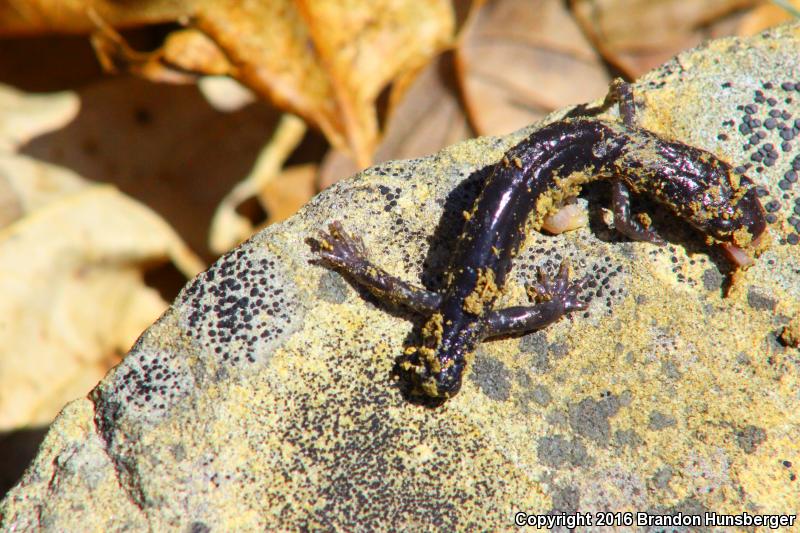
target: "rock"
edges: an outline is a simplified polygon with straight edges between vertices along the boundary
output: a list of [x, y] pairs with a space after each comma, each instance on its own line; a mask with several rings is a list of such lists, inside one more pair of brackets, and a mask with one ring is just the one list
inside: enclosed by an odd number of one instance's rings
[[[405, 279], [436, 286], [465, 207], [470, 205], [486, 168], [535, 126], [503, 138], [481, 138], [456, 145], [428, 158], [380, 164], [320, 194], [296, 216], [253, 237], [187, 285], [173, 305], [88, 397], [69, 404], [53, 425], [33, 465], [0, 505], [0, 524], [4, 530], [167, 529], [185, 531], [272, 529], [511, 529], [514, 513], [625, 511], [789, 514], [800, 500], [800, 483], [795, 482], [799, 434], [800, 353], [776, 339], [800, 306], [800, 246], [794, 245], [800, 185], [788, 178], [800, 155], [796, 139], [783, 152], [779, 129], [763, 126], [775, 109], [786, 126], [800, 118], [800, 24], [750, 39], [722, 39], [681, 55], [641, 80], [635, 87], [643, 126], [745, 165], [761, 149], [772, 163], [750, 168], [749, 175], [768, 192], [763, 200], [774, 217], [771, 248], [722, 295], [728, 263], [698, 235], [656, 207], [650, 210], [669, 247], [625, 242], [600, 221], [608, 196], [604, 184], [586, 187], [591, 226], [556, 237], [533, 234], [517, 259], [502, 304], [526, 302], [523, 286], [540, 264], [552, 269], [564, 256], [572, 259], [574, 273], [594, 276], [591, 307], [536, 334], [482, 343], [459, 395], [435, 409], [405, 401], [392, 377], [393, 361], [419, 332], [420, 319], [380, 304], [334, 272], [310, 263], [313, 256], [305, 241], [334, 219], [362, 236], [376, 263]], [[743, 147], [755, 133], [758, 147]]]

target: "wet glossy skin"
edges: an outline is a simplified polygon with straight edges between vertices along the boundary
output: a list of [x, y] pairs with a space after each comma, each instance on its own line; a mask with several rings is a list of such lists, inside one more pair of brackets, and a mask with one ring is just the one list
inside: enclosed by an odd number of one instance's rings
[[[705, 151], [677, 142], [667, 141], [646, 130], [609, 121], [579, 118], [556, 121], [538, 130], [509, 150], [493, 169], [471, 211], [464, 214], [465, 221], [446, 275], [446, 289], [440, 294], [407, 284], [368, 262], [361, 240], [347, 235], [337, 222], [314, 243], [322, 260], [342, 270], [377, 295], [428, 316], [421, 346], [408, 348], [401, 369], [411, 386], [411, 392], [441, 402], [459, 392], [467, 358], [483, 339], [494, 336], [529, 332], [546, 326], [568, 313], [588, 306], [578, 298], [586, 280], [570, 284], [566, 264], [552, 283], [542, 272], [538, 283], [531, 288], [537, 302], [533, 305], [494, 310], [494, 304], [504, 284], [514, 257], [532, 229], [538, 229], [545, 216], [579, 191], [582, 184], [602, 178], [613, 182], [615, 227], [629, 237], [659, 244], [664, 243], [653, 231], [630, 216], [629, 193], [648, 195], [715, 241], [746, 248], [763, 233], [766, 227], [764, 213], [748, 178], [735, 174], [731, 166]], [[627, 122], [633, 115], [624, 109]]]

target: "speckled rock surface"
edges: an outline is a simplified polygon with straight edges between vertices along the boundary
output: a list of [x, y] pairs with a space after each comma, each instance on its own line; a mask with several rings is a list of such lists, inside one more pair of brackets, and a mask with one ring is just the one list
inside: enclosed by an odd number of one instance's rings
[[590, 210], [590, 226], [562, 236], [532, 235], [514, 267], [501, 305], [526, 302], [523, 287], [540, 264], [553, 269], [563, 257], [571, 257], [575, 273], [594, 276], [591, 308], [535, 334], [483, 343], [470, 364], [462, 392], [435, 410], [411, 404], [402, 397], [391, 373], [394, 360], [419, 333], [420, 319], [383, 306], [333, 272], [308, 262], [313, 257], [304, 240], [335, 219], [362, 236], [376, 263], [407, 280], [436, 286], [463, 211], [475, 196], [484, 169], [527, 132], [466, 142], [424, 159], [382, 164], [339, 184], [314, 199], [300, 214], [255, 236], [187, 285], [171, 309], [146, 331], [128, 357], [86, 398], [68, 405], [53, 426], [30, 470], [0, 505], [0, 524], [6, 532], [45, 528], [61, 531], [144, 529], [190, 531], [262, 529], [512, 529], [514, 513], [620, 511], [797, 514], [800, 497], [800, 352], [780, 343], [779, 335], [800, 311], [800, 188], [800, 27], [794, 25], [750, 40], [722, 40], [682, 55], [636, 84], [639, 119], [647, 128], [709, 150], [741, 166], [762, 187], [771, 222], [772, 246], [723, 296], [729, 264], [698, 235], [655, 207], [655, 225], [672, 244], [664, 248], [624, 241], [601, 221], [610, 196], [604, 184], [589, 185], [580, 201]]

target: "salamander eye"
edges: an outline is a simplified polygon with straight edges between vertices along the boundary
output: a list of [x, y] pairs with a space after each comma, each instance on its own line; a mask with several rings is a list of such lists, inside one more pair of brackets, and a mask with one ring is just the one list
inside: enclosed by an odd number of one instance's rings
[[733, 219], [729, 218], [717, 218], [714, 222], [714, 226], [720, 231], [726, 233], [733, 229], [736, 225]]
[[733, 219], [719, 217], [709, 220], [704, 226], [700, 228], [703, 232], [721, 241], [726, 242], [730, 241], [732, 233], [733, 233], [738, 225]]

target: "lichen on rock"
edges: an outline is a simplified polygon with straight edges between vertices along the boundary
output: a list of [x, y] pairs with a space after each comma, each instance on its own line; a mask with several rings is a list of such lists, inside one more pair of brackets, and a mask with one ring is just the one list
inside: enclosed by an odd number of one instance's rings
[[763, 126], [778, 110], [781, 124], [800, 119], [800, 26], [794, 24], [750, 39], [722, 39], [681, 55], [635, 84], [641, 124], [656, 132], [708, 150], [746, 170], [762, 191], [774, 243], [724, 297], [728, 264], [704, 239], [656, 206], [648, 210], [669, 246], [624, 242], [602, 223], [604, 184], [584, 187], [590, 226], [557, 237], [533, 233], [516, 259], [498, 306], [523, 305], [539, 265], [552, 270], [567, 257], [576, 275], [591, 274], [591, 307], [535, 334], [483, 342], [460, 393], [435, 410], [407, 402], [393, 378], [394, 360], [417, 338], [425, 321], [381, 305], [356, 286], [315, 263], [305, 240], [335, 220], [362, 237], [376, 264], [411, 282], [440, 287], [451, 245], [489, 167], [536, 125], [503, 138], [476, 138], [426, 158], [380, 164], [321, 193], [294, 218], [264, 230], [196, 278], [89, 397], [70, 404], [53, 425], [33, 465], [0, 505], [0, 527], [5, 530], [172, 529], [184, 530], [301, 529], [511, 529], [514, 512], [641, 511], [792, 513], [800, 496], [796, 473], [800, 435], [800, 353], [777, 338], [800, 309], [799, 186], [795, 179], [800, 153], [797, 142], [782, 145], [780, 128]]

